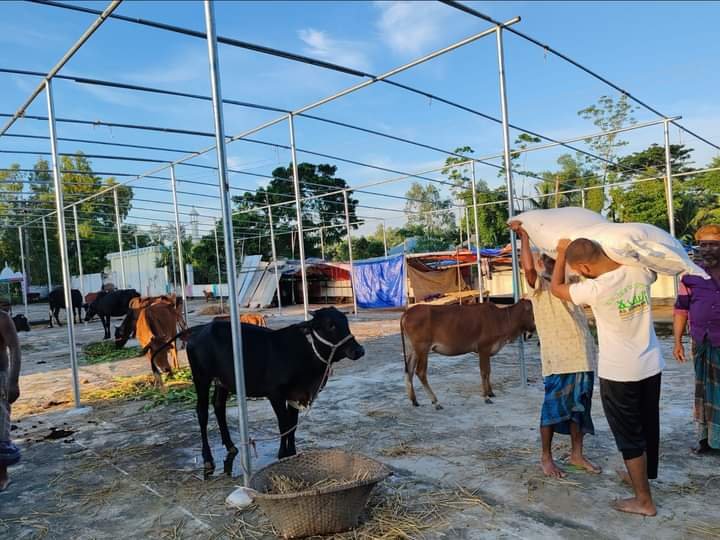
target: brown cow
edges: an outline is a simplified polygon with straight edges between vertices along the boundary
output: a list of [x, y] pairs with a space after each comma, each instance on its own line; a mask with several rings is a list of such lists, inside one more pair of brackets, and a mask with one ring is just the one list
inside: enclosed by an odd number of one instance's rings
[[156, 302], [139, 310], [136, 325], [136, 337], [151, 362], [151, 367], [157, 386], [163, 386], [161, 372], [172, 373], [172, 369], [168, 360], [168, 353], [172, 356], [174, 367], [178, 367], [177, 353], [175, 343], [171, 341], [177, 332], [177, 319], [175, 305], [165, 302]]
[[[525, 332], [534, 332], [535, 328], [531, 302], [527, 300], [522, 301], [506, 308], [500, 308], [489, 302], [478, 304], [437, 306], [424, 304], [413, 306], [404, 313], [401, 319], [401, 334], [405, 364], [405, 377], [407, 393], [414, 406], [418, 406], [413, 384], [413, 378], [416, 373], [438, 411], [441, 407], [427, 380], [428, 355], [430, 351], [447, 356], [455, 356], [473, 352], [478, 353], [481, 375], [482, 388], [486, 403], [492, 403], [490, 398], [494, 396], [490, 382], [490, 357], [498, 353], [503, 346]], [[410, 342], [409, 349], [406, 353], [405, 342], [406, 336]]]
[[[262, 327], [267, 327], [267, 324], [265, 316], [259, 313], [242, 313], [240, 317], [241, 324], [242, 323], [250, 324]], [[229, 315], [227, 314], [217, 316], [212, 320], [229, 320]]]
[[207, 304], [208, 301], [209, 303], [209, 300], [214, 298], [214, 293], [210, 290], [204, 290], [203, 293]]
[[[182, 298], [178, 297], [174, 294], [151, 297], [138, 297], [130, 299], [128, 313], [120, 326], [116, 327], [115, 334], [115, 344], [117, 348], [122, 348], [130, 337], [137, 336], [137, 323], [142, 312], [149, 307], [157, 305], [165, 305], [170, 307], [175, 316], [176, 326], [183, 330], [187, 330], [187, 325], [183, 315], [182, 302]], [[177, 357], [173, 356], [175, 362], [174, 367], [178, 369]]]

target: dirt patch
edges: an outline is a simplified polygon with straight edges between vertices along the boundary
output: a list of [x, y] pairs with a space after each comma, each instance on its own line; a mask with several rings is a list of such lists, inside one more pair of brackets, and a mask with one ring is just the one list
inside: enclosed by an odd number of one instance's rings
[[[529, 385], [520, 385], [518, 347], [510, 344], [492, 360], [492, 379], [497, 395], [492, 405], [482, 402], [477, 358], [471, 355], [452, 358], [430, 356], [429, 378], [445, 409], [437, 412], [418, 384], [419, 407], [412, 407], [406, 395], [397, 313], [361, 313], [358, 318], [350, 317], [351, 328], [366, 349], [366, 356], [355, 362], [341, 361], [310, 414], [302, 417], [297, 434], [298, 449], [341, 448], [375, 458], [393, 468], [397, 476], [383, 484], [363, 520], [370, 525], [377, 508], [401, 490], [398, 509], [408, 513], [428, 511], [427, 522], [406, 536], [413, 539], [456, 540], [527, 538], [610, 539], [640, 536], [657, 540], [713, 537], [720, 529], [716, 508], [720, 493], [719, 456], [696, 457], [688, 451], [695, 437], [692, 421], [693, 371], [691, 364], [679, 365], [671, 361], [672, 339], [661, 339], [667, 366], [662, 376], [660, 477], [652, 486], [660, 516], [644, 519], [616, 513], [608, 505], [612, 499], [628, 496], [628, 489], [617, 481], [612, 470], [623, 465], [604, 417], [597, 388], [592, 403], [596, 434], [585, 438], [586, 455], [604, 468], [599, 476], [571, 470], [563, 460], [568, 448], [568, 437], [555, 436], [554, 454], [568, 474], [563, 482], [545, 480], [539, 471], [539, 417], [543, 391], [537, 344], [525, 347]], [[199, 432], [191, 395], [186, 401], [153, 402], [153, 396], [142, 393], [109, 399], [99, 397], [88, 415], [79, 417], [57, 410], [73, 402], [42, 411], [42, 404], [70, 400], [70, 381], [63, 329], [38, 330], [32, 342], [37, 348], [24, 358], [20, 400], [13, 406], [13, 421], [21, 427], [12, 434], [24, 454], [21, 463], [10, 470], [13, 483], [0, 497], [0, 538], [198, 538], [203, 539], [274, 538], [258, 509], [235, 513], [225, 506], [225, 497], [239, 484], [240, 459], [234, 461], [231, 478], [219, 470], [209, 478], [203, 475]], [[251, 459], [255, 470], [275, 461], [278, 449], [276, 418], [267, 400], [248, 401], [249, 431], [258, 441]], [[94, 391], [114, 389], [117, 377], [150, 377], [147, 360], [139, 358], [81, 367], [83, 401]], [[415, 506], [425, 495], [452, 492], [458, 485], [490, 505], [471, 504], [432, 513], [432, 507]], [[226, 457], [211, 410], [209, 441], [217, 464]], [[85, 344], [103, 337], [100, 325], [78, 325], [78, 343]], [[300, 321], [301, 309], [285, 308], [272, 321], [274, 328]], [[227, 410], [232, 438], [240, 449], [235, 408]], [[74, 432], [64, 439], [43, 440], [51, 426]], [[403, 538], [402, 534], [374, 532], [376, 538]], [[210, 320], [197, 317], [190, 324]], [[43, 415], [27, 416], [32, 410]]]

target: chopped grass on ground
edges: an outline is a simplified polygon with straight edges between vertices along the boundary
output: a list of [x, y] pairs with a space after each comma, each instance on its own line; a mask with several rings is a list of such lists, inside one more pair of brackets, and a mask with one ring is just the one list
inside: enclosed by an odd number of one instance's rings
[[88, 400], [93, 401], [124, 400], [147, 400], [146, 410], [163, 405], [179, 405], [185, 407], [194, 405], [196, 401], [196, 395], [190, 368], [183, 368], [173, 373], [172, 377], [165, 378], [165, 388], [159, 388], [155, 386], [152, 374], [127, 377], [119, 377], [115, 379], [115, 384], [109, 387], [88, 392]]
[[95, 364], [108, 362], [138, 357], [142, 355], [142, 349], [137, 346], [133, 346], [125, 348], [117, 349], [113, 341], [107, 341], [89, 343], [83, 347], [83, 359], [86, 364]]

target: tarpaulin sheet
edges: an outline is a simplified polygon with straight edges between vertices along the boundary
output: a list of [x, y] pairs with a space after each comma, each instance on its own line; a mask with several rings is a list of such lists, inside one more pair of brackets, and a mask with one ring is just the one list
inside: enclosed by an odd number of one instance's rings
[[400, 307], [404, 305], [406, 297], [404, 274], [404, 255], [400, 255], [383, 258], [378, 258], [355, 262], [353, 270], [353, 288], [359, 308], [379, 308]]
[[424, 272], [417, 270], [411, 266], [408, 266], [408, 278], [415, 298], [417, 302], [423, 301], [427, 298], [451, 292], [456, 292], [467, 289], [467, 285], [462, 278], [458, 282], [458, 274], [456, 268], [438, 271]]

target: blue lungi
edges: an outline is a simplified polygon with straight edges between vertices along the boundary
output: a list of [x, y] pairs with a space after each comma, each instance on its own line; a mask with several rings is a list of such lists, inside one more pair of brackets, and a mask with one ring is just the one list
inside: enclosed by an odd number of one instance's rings
[[591, 409], [594, 379], [593, 371], [583, 372], [551, 375], [544, 378], [545, 396], [541, 413], [541, 426], [553, 426], [556, 432], [570, 435], [570, 422], [575, 422], [579, 426], [582, 433], [587, 434], [594, 434], [594, 427], [591, 415]]

